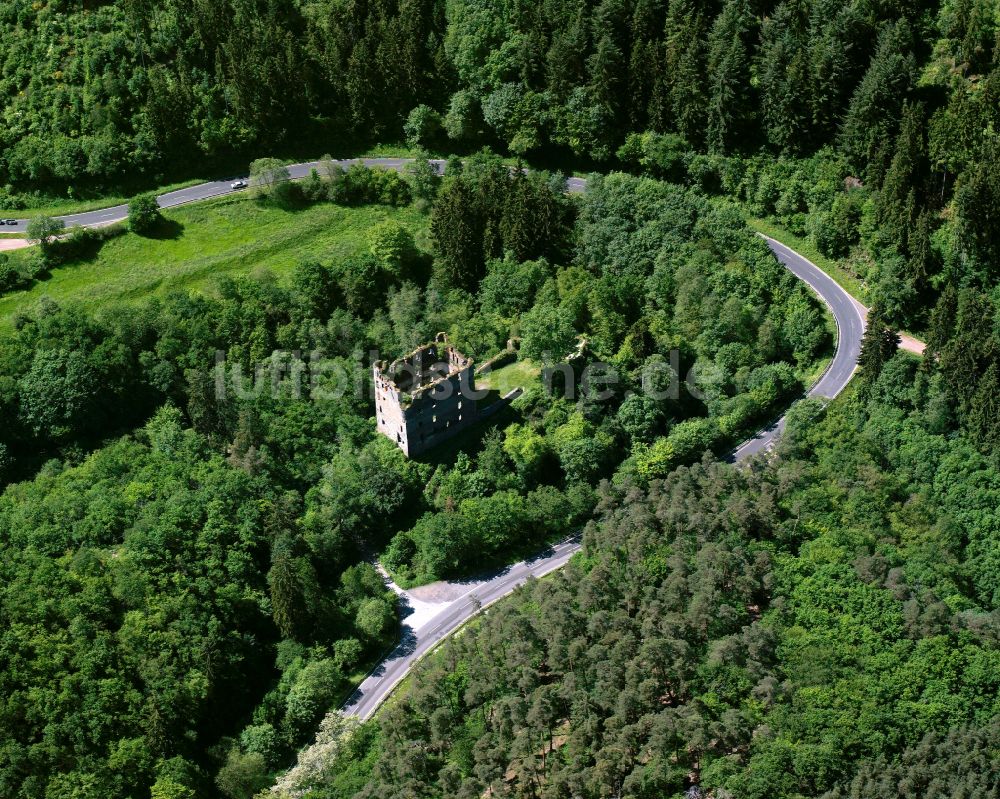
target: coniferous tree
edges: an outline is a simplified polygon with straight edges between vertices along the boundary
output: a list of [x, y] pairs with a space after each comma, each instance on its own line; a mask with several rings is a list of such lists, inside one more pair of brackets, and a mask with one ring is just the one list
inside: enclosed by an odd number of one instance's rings
[[940, 304], [932, 320], [932, 340], [939, 353], [939, 365], [954, 406], [960, 419], [967, 418], [979, 379], [997, 359], [998, 343], [984, 327], [984, 320], [992, 319], [994, 308], [989, 296], [970, 286], [958, 292], [951, 333], [942, 347], [939, 342], [950, 315], [950, 307]]
[[315, 608], [310, 606], [316, 603], [318, 593], [315, 572], [305, 556], [295, 550], [304, 548], [300, 540], [297, 544], [290, 535], [284, 534], [275, 541], [272, 550], [272, 564], [267, 576], [274, 621], [283, 637], [301, 639], [310, 634]]
[[994, 358], [977, 382], [975, 392], [970, 400], [968, 412], [964, 421], [971, 438], [984, 453], [994, 453], [1000, 444], [1000, 359]]
[[546, 69], [547, 83], [550, 90], [561, 102], [568, 98], [574, 87], [581, 85], [587, 73], [586, 55], [589, 51], [589, 41], [586, 11], [582, 3], [570, 21], [563, 29], [555, 31], [546, 59]]
[[843, 123], [839, 144], [855, 166], [864, 167], [869, 182], [881, 183], [892, 153], [890, 142], [894, 141], [902, 113], [903, 104], [911, 87], [916, 66], [912, 50], [912, 34], [910, 26], [901, 20], [887, 25], [879, 36], [877, 49], [863, 78], [853, 95]]
[[699, 143], [704, 140], [707, 99], [705, 89], [706, 56], [705, 47], [705, 20], [703, 15], [691, 0], [671, 0], [666, 21], [664, 71], [669, 83], [669, 105], [673, 129], [692, 143]]
[[657, 73], [659, 58], [658, 28], [662, 24], [655, 0], [637, 0], [632, 17], [632, 46], [628, 67], [628, 100], [629, 130], [642, 130], [647, 124], [653, 85], [651, 77]]
[[940, 271], [940, 260], [934, 247], [932, 238], [936, 228], [936, 214], [926, 209], [918, 218], [915, 226], [909, 236], [907, 244], [909, 252], [908, 269], [908, 279], [912, 281], [917, 292], [926, 300], [929, 293], [929, 285], [931, 277]]
[[982, 147], [979, 157], [963, 178], [956, 191], [955, 205], [959, 245], [965, 258], [964, 266], [982, 285], [991, 286], [1000, 271], [1000, 136], [995, 136]]
[[810, 20], [809, 69], [810, 73], [809, 100], [811, 104], [811, 138], [817, 144], [831, 142], [835, 136], [850, 99], [851, 93], [862, 74], [866, 64], [860, 61], [867, 51], [857, 44], [871, 37], [871, 32], [859, 18], [860, 13], [856, 5], [842, 3], [837, 0], [825, 0], [813, 4]]
[[435, 261], [435, 268], [447, 286], [474, 288], [483, 267], [483, 230], [480, 222], [475, 216], [475, 201], [473, 193], [465, 181], [461, 179], [453, 179], [446, 182], [439, 193], [432, 215], [431, 228], [439, 258]]
[[708, 93], [706, 145], [711, 152], [727, 153], [738, 143], [745, 143], [752, 117], [752, 97], [749, 90], [751, 83], [751, 59], [748, 44], [752, 39], [757, 25], [746, 0], [728, 0], [721, 13], [715, 20], [708, 38]]
[[519, 262], [529, 258], [535, 235], [534, 219], [531, 213], [532, 207], [532, 192], [528, 177], [520, 166], [512, 174], [510, 185], [505, 193], [501, 219], [501, 233], [504, 251], [511, 253]]
[[881, 309], [876, 305], [869, 311], [866, 328], [859, 358], [859, 370], [865, 386], [869, 387], [877, 380], [885, 365], [895, 355], [900, 341], [898, 333], [890, 327]]
[[930, 315], [927, 339], [927, 349], [926, 353], [929, 357], [922, 363], [925, 368], [930, 368], [930, 364], [939, 359], [943, 351], [953, 334], [956, 321], [958, 300], [957, 292], [953, 283], [949, 282], [945, 286]]
[[603, 107], [609, 119], [617, 119], [625, 96], [624, 80], [626, 73], [626, 66], [623, 54], [610, 35], [604, 35], [599, 39], [596, 50], [588, 62], [590, 92], [595, 101]]
[[762, 26], [757, 68], [760, 84], [761, 106], [765, 133], [770, 143], [780, 150], [794, 152], [803, 148], [809, 129], [810, 105], [808, 94], [809, 76], [808, 53], [806, 43], [806, 5], [798, 0], [787, 0], [780, 4]]
[[907, 257], [912, 254], [909, 246], [911, 233], [920, 214], [920, 204], [923, 199], [923, 183], [928, 169], [923, 107], [919, 104], [908, 103], [904, 106], [900, 133], [896, 140], [896, 150], [880, 190], [876, 196], [876, 220], [900, 253]]

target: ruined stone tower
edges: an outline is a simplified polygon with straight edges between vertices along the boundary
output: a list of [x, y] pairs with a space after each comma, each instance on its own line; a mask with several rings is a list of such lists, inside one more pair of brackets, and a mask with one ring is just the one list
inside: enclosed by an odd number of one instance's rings
[[473, 360], [464, 356], [448, 343], [446, 335], [439, 332], [434, 342], [421, 347], [387, 366], [381, 361], [373, 365], [378, 430], [392, 440], [410, 457], [420, 454], [475, 422], [477, 418], [477, 408]]

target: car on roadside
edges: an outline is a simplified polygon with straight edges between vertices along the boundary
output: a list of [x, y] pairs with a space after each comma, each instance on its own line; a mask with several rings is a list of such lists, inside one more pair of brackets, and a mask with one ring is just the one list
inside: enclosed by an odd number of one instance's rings
[[238, 179], [231, 183], [231, 190], [238, 190], [247, 188], [249, 184], [246, 180]]

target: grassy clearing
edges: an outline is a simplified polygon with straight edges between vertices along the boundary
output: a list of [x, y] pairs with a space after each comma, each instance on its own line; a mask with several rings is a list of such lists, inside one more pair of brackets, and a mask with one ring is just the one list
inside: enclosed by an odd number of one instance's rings
[[[378, 222], [392, 217], [412, 230], [419, 246], [428, 247], [428, 219], [413, 208], [396, 209], [380, 206], [349, 208], [326, 203], [295, 211], [259, 204], [248, 197], [227, 197], [165, 211], [166, 223], [157, 239], [128, 234], [106, 241], [93, 256], [55, 268], [49, 277], [28, 290], [0, 297], [0, 328], [9, 327], [16, 313], [33, 309], [44, 295], [60, 303], [77, 302], [92, 310], [119, 301], [133, 301], [178, 290], [210, 291], [220, 276], [246, 275], [265, 267], [281, 278], [303, 260], [329, 261], [366, 251], [366, 232]], [[9, 254], [12, 261], [29, 256], [23, 251]]]
[[478, 375], [476, 379], [477, 388], [484, 389], [497, 393], [500, 397], [517, 388], [522, 388], [526, 389], [539, 381], [541, 372], [540, 366], [531, 360], [516, 360], [511, 363], [492, 371], [488, 374]]
[[417, 147], [413, 147], [405, 143], [382, 143], [370, 146], [362, 152], [345, 156], [335, 155], [335, 158], [414, 158], [424, 155], [434, 158], [446, 159], [452, 153], [434, 149], [425, 150]]
[[[833, 356], [831, 355], [819, 359], [811, 370], [801, 375], [803, 385], [807, 391], [821, 379], [833, 361]], [[836, 330], [832, 331], [833, 341], [836, 342], [837, 338]]]
[[[97, 210], [129, 202], [133, 195], [123, 195], [120, 190], [113, 193], [86, 198], [72, 198], [45, 196], [33, 198], [27, 207], [14, 210], [0, 210], [0, 218], [30, 218], [36, 216], [63, 216]], [[425, 150], [402, 143], [379, 143], [360, 150], [345, 152], [333, 148], [332, 157], [336, 159], [373, 158], [414, 158], [424, 155], [437, 159], [446, 159], [454, 153], [465, 154], [469, 148], [461, 148], [456, 145], [445, 150], [437, 149]], [[159, 195], [214, 180], [227, 179], [238, 173], [245, 174], [249, 169], [249, 162], [216, 173], [201, 175], [181, 182], [145, 189]], [[322, 155], [318, 152], [311, 154], [276, 154], [284, 163], [291, 164], [318, 159]], [[516, 163], [516, 158], [507, 158], [508, 163]]]
[[771, 221], [747, 216], [747, 223], [753, 229], [778, 241], [795, 250], [824, 271], [856, 299], [867, 306], [870, 301], [866, 287], [860, 279], [835, 261], [823, 255], [808, 238], [797, 235]]

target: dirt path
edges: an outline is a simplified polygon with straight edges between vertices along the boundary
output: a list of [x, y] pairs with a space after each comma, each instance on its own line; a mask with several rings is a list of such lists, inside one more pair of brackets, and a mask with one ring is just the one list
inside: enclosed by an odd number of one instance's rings
[[900, 349], [910, 352], [919, 356], [923, 356], [926, 348], [926, 344], [912, 336], [904, 333], [900, 333]]

